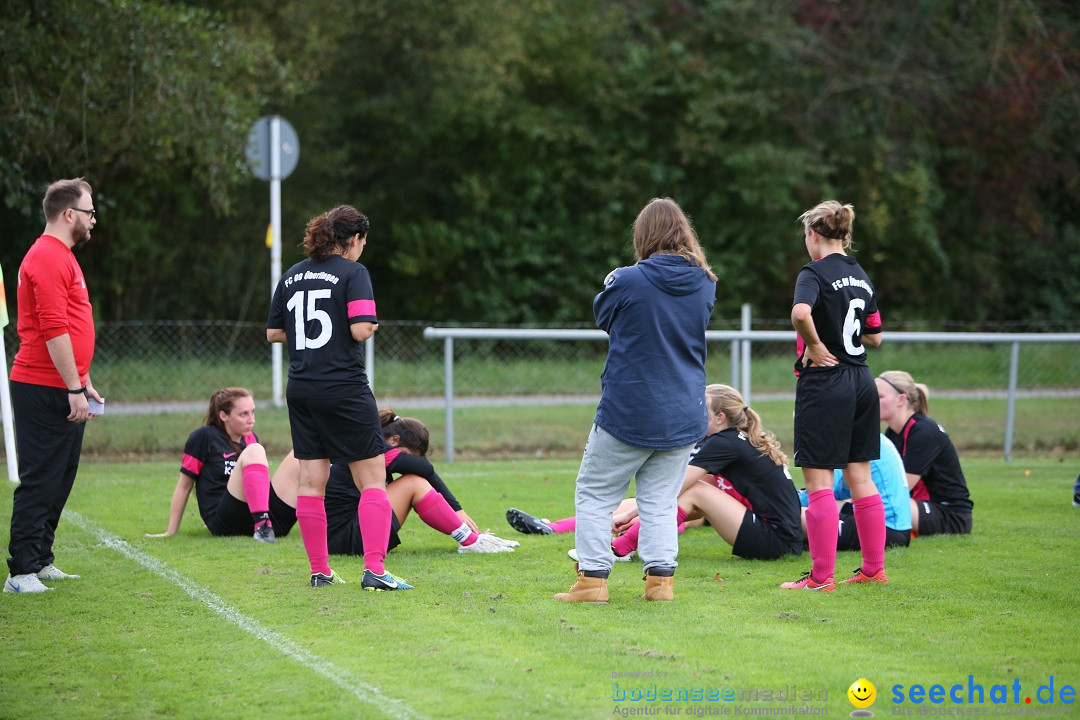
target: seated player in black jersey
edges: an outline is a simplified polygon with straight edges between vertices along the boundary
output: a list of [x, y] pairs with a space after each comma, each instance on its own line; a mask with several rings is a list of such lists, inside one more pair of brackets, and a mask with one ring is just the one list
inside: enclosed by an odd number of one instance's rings
[[956, 449], [944, 428], [928, 416], [928, 391], [925, 385], [916, 383], [909, 373], [897, 370], [882, 372], [876, 379], [880, 408], [880, 420], [888, 425], [885, 434], [902, 456], [911, 496], [912, 537], [942, 534], [967, 534], [971, 532], [973, 507]]
[[[726, 385], [714, 384], [706, 387], [706, 402], [709, 414], [709, 435], [692, 451], [678, 500], [678, 522], [703, 517], [732, 548], [733, 554], [743, 558], [769, 560], [802, 553], [799, 497], [787, 468], [787, 459], [774, 435], [763, 428], [758, 414], [747, 406], [738, 390]], [[624, 533], [612, 542], [615, 555], [623, 555], [636, 545], [635, 512], [614, 516], [613, 528]]]
[[[706, 402], [709, 413], [708, 433], [691, 454], [678, 500], [678, 520], [681, 532], [684, 525], [703, 517], [733, 549], [733, 554], [749, 559], [776, 559], [788, 554], [799, 555], [802, 551], [799, 498], [786, 466], [787, 460], [773, 434], [764, 430], [756, 412], [746, 406], [738, 391], [727, 385], [716, 384], [706, 387]], [[612, 541], [612, 550], [616, 559], [628, 558], [637, 547], [638, 531], [636, 504], [631, 497], [620, 504], [613, 515], [613, 530], [621, 534]], [[573, 531], [574, 518], [568, 518], [551, 524], [512, 507], [507, 513], [507, 521], [521, 532], [539, 534]]]
[[[416, 418], [400, 417], [391, 409], [382, 409], [379, 414], [384, 436], [388, 446], [385, 456], [387, 480], [387, 496], [393, 509], [388, 551], [401, 544], [398, 534], [411, 509], [429, 526], [457, 541], [459, 554], [512, 552], [519, 543], [502, 539], [489, 533], [481, 533], [426, 457], [429, 446], [429, 429]], [[347, 466], [334, 464], [331, 469], [325, 497], [327, 520], [328, 549], [331, 554], [360, 555], [364, 552], [357, 509], [360, 493], [353, 482]], [[281, 477], [286, 484], [299, 474], [299, 465], [291, 451], [283, 460], [274, 477]]]
[[252, 535], [258, 542], [273, 543], [277, 537], [286, 535], [296, 522], [295, 508], [298, 480], [285, 477], [270, 479], [265, 450], [252, 430], [255, 420], [255, 405], [251, 392], [245, 388], [231, 387], [216, 391], [211, 397], [204, 425], [191, 433], [185, 445], [178, 481], [170, 503], [168, 529], [162, 533], [148, 533], [145, 537], [166, 537], [174, 535], [179, 529], [190, 493], [195, 488], [200, 514], [211, 534], [221, 536]]

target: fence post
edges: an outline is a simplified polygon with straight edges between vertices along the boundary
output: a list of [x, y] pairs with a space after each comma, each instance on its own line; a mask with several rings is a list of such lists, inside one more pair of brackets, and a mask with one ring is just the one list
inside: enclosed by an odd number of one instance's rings
[[1004, 457], [1005, 461], [1011, 461], [1011, 456], [1015, 415], [1019, 353], [1019, 343], [1014, 341], [1011, 345], [1006, 424], [1004, 446]]
[[453, 337], [445, 337], [444, 342], [444, 389], [446, 457], [447, 463], [452, 463], [454, 459], [454, 428], [453, 405], [454, 392], [453, 385]]
[[736, 339], [731, 341], [731, 348], [730, 352], [731, 358], [731, 380], [730, 385], [733, 387], [739, 387], [740, 367], [740, 359], [741, 341]]
[[[751, 342], [748, 337], [742, 341], [742, 361], [741, 365], [742, 379], [741, 393], [743, 397], [745, 405], [751, 405]], [[743, 332], [748, 333], [751, 331], [751, 308], [749, 304], [743, 303], [741, 310], [741, 324]]]

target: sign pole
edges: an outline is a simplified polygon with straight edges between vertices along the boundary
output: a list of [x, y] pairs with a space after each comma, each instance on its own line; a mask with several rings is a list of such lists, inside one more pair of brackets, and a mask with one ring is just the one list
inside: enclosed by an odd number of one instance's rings
[[[271, 299], [278, 284], [281, 274], [281, 117], [273, 115], [270, 122], [270, 199], [272, 244], [271, 251]], [[273, 406], [279, 407], [283, 406], [282, 377], [282, 343], [271, 343], [273, 382]]]
[[[269, 247], [271, 251], [271, 301], [281, 275], [281, 181], [289, 177], [296, 167], [299, 157], [299, 140], [294, 129], [287, 120], [276, 114], [261, 117], [254, 125], [249, 134], [247, 153], [249, 166], [256, 177], [270, 183], [270, 210]], [[271, 343], [273, 406], [279, 407], [283, 406], [282, 375], [282, 348], [280, 343]]]

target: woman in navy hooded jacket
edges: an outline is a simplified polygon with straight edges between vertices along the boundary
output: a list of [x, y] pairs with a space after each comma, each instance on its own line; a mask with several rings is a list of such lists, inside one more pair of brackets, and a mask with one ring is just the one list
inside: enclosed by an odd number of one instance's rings
[[707, 433], [708, 417], [704, 402], [706, 345], [705, 333], [714, 303], [716, 280], [688, 218], [674, 201], [666, 197], [649, 202], [635, 219], [633, 243], [638, 263], [611, 271], [593, 305], [597, 326], [609, 334], [609, 350], [602, 378], [602, 394], [577, 477], [575, 499], [577, 521], [576, 540], [579, 563], [577, 580], [568, 592], [555, 595], [557, 601], [607, 603], [607, 577], [614, 563], [610, 545], [613, 511], [626, 494], [631, 478], [636, 478], [636, 492], [641, 524], [638, 552], [646, 571], [645, 599], [672, 600], [677, 551], [676, 501], [691, 448]]

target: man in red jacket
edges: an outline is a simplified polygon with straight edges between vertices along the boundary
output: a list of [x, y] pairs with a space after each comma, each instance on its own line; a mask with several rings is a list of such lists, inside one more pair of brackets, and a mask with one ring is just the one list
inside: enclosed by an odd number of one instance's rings
[[90, 301], [83, 273], [72, 251], [74, 247], [88, 241], [96, 220], [91, 186], [81, 178], [53, 182], [42, 201], [47, 224], [43, 233], [26, 253], [18, 273], [18, 329], [20, 344], [10, 376], [19, 465], [20, 485], [14, 490], [7, 576], [3, 592], [42, 592], [50, 589], [40, 581], [78, 577], [55, 568], [52, 547], [57, 525], [78, 470], [85, 422], [94, 415], [88, 401], [103, 402], [90, 380], [89, 372], [94, 350], [95, 332]]

